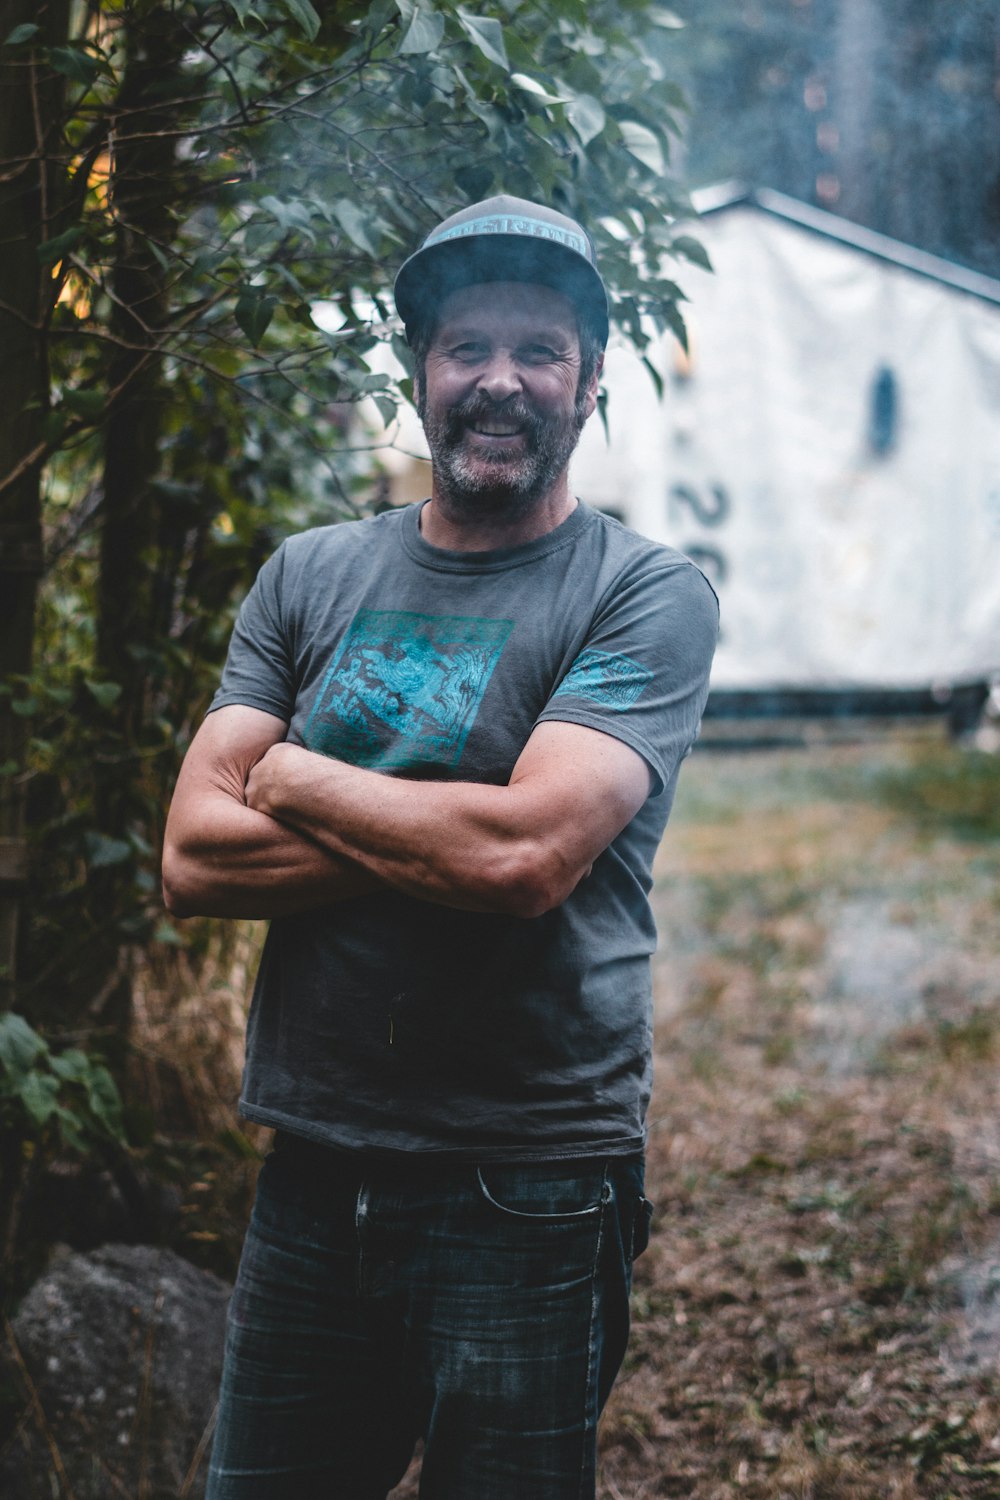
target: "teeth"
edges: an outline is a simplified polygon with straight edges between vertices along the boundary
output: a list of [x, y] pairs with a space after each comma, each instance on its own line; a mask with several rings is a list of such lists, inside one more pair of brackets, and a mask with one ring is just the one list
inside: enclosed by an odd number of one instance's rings
[[483, 435], [504, 436], [516, 435], [521, 429], [516, 425], [485, 422], [475, 423], [475, 430]]

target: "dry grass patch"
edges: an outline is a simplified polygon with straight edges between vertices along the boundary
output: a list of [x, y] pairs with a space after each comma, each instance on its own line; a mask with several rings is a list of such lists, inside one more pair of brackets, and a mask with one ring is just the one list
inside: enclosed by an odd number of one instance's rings
[[[960, 751], [892, 746], [695, 759], [659, 862], [658, 1073], [651, 1118], [649, 1189], [659, 1206], [651, 1249], [636, 1267], [634, 1341], [603, 1426], [603, 1497], [684, 1496], [691, 1500], [994, 1500], [1000, 1492], [1000, 1122], [996, 1061], [1000, 1046], [1000, 848], [971, 825], [961, 800]], [[913, 755], [921, 791], [919, 817], [900, 814]], [[948, 788], [943, 800], [933, 794], [935, 754]], [[986, 804], [976, 767], [972, 822]]]

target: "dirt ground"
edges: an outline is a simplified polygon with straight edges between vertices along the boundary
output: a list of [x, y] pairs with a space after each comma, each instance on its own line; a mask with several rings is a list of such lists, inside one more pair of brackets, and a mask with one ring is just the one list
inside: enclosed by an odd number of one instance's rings
[[649, 1192], [657, 1205], [651, 1246], [636, 1266], [632, 1346], [602, 1426], [601, 1500], [683, 1496], [698, 1500], [912, 1500], [1000, 1496], [1000, 781], [996, 766], [926, 735], [737, 753], [700, 750], [685, 767], [674, 817], [658, 861], [655, 899], [661, 938], [656, 964], [656, 1084], [650, 1119]]
[[[656, 1080], [651, 1110], [648, 1191], [657, 1206], [651, 1245], [636, 1267], [631, 1348], [602, 1423], [600, 1500], [998, 1500], [1000, 1485], [1000, 758], [951, 747], [940, 732], [870, 729], [863, 742], [845, 743], [807, 729], [809, 742], [755, 750], [699, 748], [684, 768], [675, 811], [658, 860], [654, 896], [661, 941], [655, 962]], [[242, 1211], [220, 1235], [219, 1180], [207, 1170], [189, 1195], [185, 1250], [224, 1270], [242, 1232]], [[193, 1020], [174, 1006], [145, 1030], [152, 1054], [166, 1055], [180, 1026], [191, 1075]], [[236, 1056], [242, 1033], [242, 986], [230, 980], [219, 989], [218, 1028]], [[206, 1074], [197, 1097], [230, 1097]], [[416, 1496], [416, 1464], [393, 1500]], [[206, 1034], [206, 1056], [226, 1053], [213, 1031]], [[203, 1019], [205, 1002], [193, 988], [191, 1004]]]

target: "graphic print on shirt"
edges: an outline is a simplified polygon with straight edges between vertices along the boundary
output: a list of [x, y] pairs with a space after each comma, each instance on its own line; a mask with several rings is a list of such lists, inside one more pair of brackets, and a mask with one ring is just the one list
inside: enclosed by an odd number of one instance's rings
[[361, 610], [354, 618], [329, 667], [306, 724], [303, 739], [304, 747], [362, 767], [407, 767], [419, 764], [457, 765], [488, 684], [513, 625], [513, 620], [450, 616], [432, 616], [400, 611]]
[[620, 653], [607, 653], [594, 648], [586, 648], [577, 657], [569, 672], [553, 695], [567, 694], [587, 698], [610, 710], [624, 710], [636, 702], [652, 679], [652, 672], [630, 657]]

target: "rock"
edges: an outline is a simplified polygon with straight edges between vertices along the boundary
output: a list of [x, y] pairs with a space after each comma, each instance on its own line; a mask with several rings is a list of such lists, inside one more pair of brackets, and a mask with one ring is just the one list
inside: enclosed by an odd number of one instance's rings
[[214, 1275], [197, 1269], [170, 1250], [142, 1245], [108, 1245], [87, 1254], [63, 1254], [28, 1292], [12, 1326], [23, 1366], [13, 1377], [30, 1398], [32, 1385], [39, 1400], [30, 1400], [19, 1430], [0, 1455], [0, 1493], [8, 1500], [34, 1500], [72, 1493], [74, 1500], [107, 1500], [111, 1496], [140, 1496], [147, 1500], [199, 1500], [204, 1491], [210, 1428], [218, 1392], [229, 1287]]

